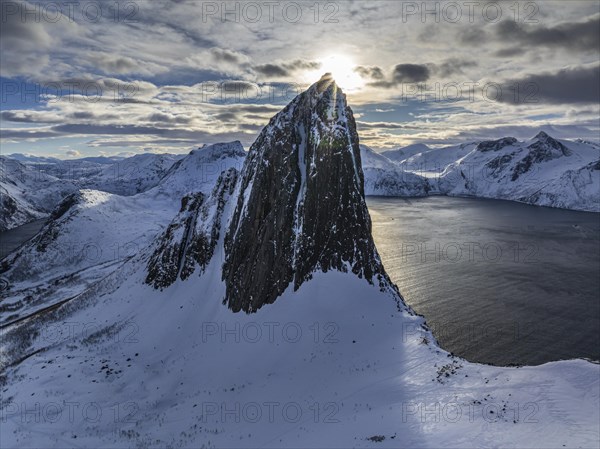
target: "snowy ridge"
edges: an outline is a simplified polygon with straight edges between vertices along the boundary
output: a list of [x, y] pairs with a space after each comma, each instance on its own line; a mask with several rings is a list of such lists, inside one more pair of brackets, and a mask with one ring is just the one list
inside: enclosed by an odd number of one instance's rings
[[192, 151], [184, 158], [175, 163], [160, 181], [157, 187], [157, 191], [174, 196], [181, 196], [199, 191], [209, 195], [221, 173], [231, 168], [241, 169], [246, 153], [239, 141], [224, 143], [218, 143], [211, 145], [207, 145]]
[[400, 162], [418, 154], [426, 153], [432, 149], [426, 145], [421, 143], [417, 143], [400, 148], [384, 151], [381, 154], [386, 157], [386, 158], [395, 162]]
[[183, 155], [159, 154], [149, 154], [139, 154], [103, 167], [101, 171], [95, 175], [82, 177], [76, 184], [81, 188], [89, 188], [126, 196], [134, 195], [145, 191], [157, 185], [167, 172], [177, 161], [182, 159]]

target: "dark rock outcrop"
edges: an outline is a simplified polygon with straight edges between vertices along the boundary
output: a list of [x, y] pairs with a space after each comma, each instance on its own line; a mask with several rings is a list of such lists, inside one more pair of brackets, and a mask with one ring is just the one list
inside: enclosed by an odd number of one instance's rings
[[226, 293], [225, 303], [234, 311], [254, 312], [265, 304], [271, 303], [291, 285], [296, 290], [317, 271], [339, 270], [344, 272], [349, 271], [371, 282], [378, 282], [382, 288], [390, 285], [372, 239], [370, 218], [364, 198], [363, 181], [358, 137], [354, 118], [343, 93], [330, 76], [326, 75], [294, 100], [269, 122], [250, 149], [240, 179], [240, 192], [225, 240], [226, 260], [223, 269]]
[[232, 168], [220, 175], [210, 197], [199, 192], [183, 197], [180, 211], [156, 243], [154, 250], [148, 262], [145, 282], [158, 289], [163, 289], [173, 284], [178, 278], [185, 280], [199, 267], [201, 274], [206, 268], [214, 254], [214, 250], [220, 236], [221, 222], [225, 205], [234, 190], [238, 175], [238, 171]]
[[517, 143], [517, 139], [513, 137], [506, 137], [497, 140], [483, 141], [479, 143], [476, 147], [477, 151], [483, 152], [494, 151], [498, 151], [508, 146], [513, 145]]

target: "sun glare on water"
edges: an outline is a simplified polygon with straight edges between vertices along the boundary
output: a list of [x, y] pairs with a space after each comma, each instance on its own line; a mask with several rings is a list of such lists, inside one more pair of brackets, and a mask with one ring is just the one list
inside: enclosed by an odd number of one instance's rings
[[355, 71], [356, 65], [350, 58], [342, 55], [331, 55], [319, 60], [321, 64], [319, 71], [320, 75], [327, 72], [331, 73], [337, 84], [342, 88], [349, 91], [358, 89], [365, 84], [359, 74]]

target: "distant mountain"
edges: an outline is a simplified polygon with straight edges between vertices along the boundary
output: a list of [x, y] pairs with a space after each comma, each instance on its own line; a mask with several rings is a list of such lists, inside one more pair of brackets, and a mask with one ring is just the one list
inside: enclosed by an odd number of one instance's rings
[[61, 160], [57, 158], [51, 157], [37, 156], [29, 154], [14, 153], [7, 155], [3, 156], [24, 163], [50, 163], [52, 164], [61, 162]]
[[90, 176], [83, 176], [75, 182], [81, 188], [88, 188], [128, 196], [143, 192], [155, 187], [177, 161], [181, 160], [185, 156], [183, 155], [145, 153], [104, 164], [100, 171]]
[[118, 157], [110, 158], [104, 157], [63, 160], [14, 154], [9, 157], [0, 157], [0, 167], [2, 171], [0, 179], [0, 200], [3, 206], [0, 216], [0, 230], [10, 229], [36, 219], [46, 217], [67, 196], [81, 189], [89, 189], [128, 196], [143, 192], [155, 187], [166, 174], [175, 162], [182, 159], [185, 155], [158, 154], [147, 153], [125, 158]]
[[414, 144], [403, 147], [396, 149], [384, 151], [381, 154], [387, 158], [395, 162], [400, 162], [411, 157], [421, 153], [426, 153], [432, 149], [425, 144], [419, 143]]
[[61, 202], [63, 198], [73, 193], [78, 189], [71, 183], [62, 181], [33, 166], [0, 155], [0, 204], [3, 210], [0, 214], [0, 231], [13, 228], [22, 224], [47, 216], [54, 207]]
[[396, 196], [405, 197], [414, 197], [427, 196], [431, 189], [429, 182], [426, 178], [414, 173], [402, 169], [399, 165], [395, 164], [384, 156], [385, 152], [381, 154], [364, 145], [361, 145], [361, 154], [365, 183], [364, 187], [366, 195]]
[[[439, 194], [453, 196], [468, 196], [512, 200], [537, 205], [588, 211], [600, 212], [600, 150], [600, 146], [591, 142], [561, 140], [555, 139], [542, 131], [531, 140], [521, 142], [511, 136], [495, 140], [468, 143], [421, 152], [396, 163], [383, 157], [387, 153], [377, 154], [369, 153], [370, 157], [365, 158], [365, 187], [368, 194], [394, 196], [422, 196], [426, 194]], [[427, 190], [423, 188], [423, 179], [427, 180]]]
[[512, 200], [537, 205], [600, 212], [600, 150], [588, 144], [554, 139], [543, 131], [530, 140], [522, 143], [510, 137], [492, 141], [479, 142], [475, 148], [463, 157], [448, 165], [437, 179], [439, 191], [448, 195], [471, 196]]
[[177, 161], [164, 176], [158, 185], [160, 191], [179, 197], [199, 191], [206, 193], [210, 193], [221, 173], [231, 168], [241, 169], [246, 155], [244, 148], [239, 141], [223, 143], [218, 143], [201, 147], [192, 151], [184, 158]]
[[36, 155], [17, 153], [13, 153], [5, 156], [11, 159], [17, 160], [24, 163], [31, 164], [59, 164], [67, 162], [86, 162], [105, 165], [110, 164], [125, 159], [125, 156], [97, 156], [67, 159], [61, 159], [53, 157], [36, 156]]

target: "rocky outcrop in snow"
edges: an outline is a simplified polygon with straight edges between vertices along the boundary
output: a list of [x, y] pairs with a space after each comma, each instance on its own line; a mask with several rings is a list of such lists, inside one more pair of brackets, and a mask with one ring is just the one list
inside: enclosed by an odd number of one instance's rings
[[183, 197], [180, 211], [162, 235], [157, 239], [153, 253], [148, 263], [147, 270], [146, 283], [160, 289], [170, 286], [179, 278], [185, 281], [199, 266], [200, 272], [204, 270], [212, 258], [221, 233], [223, 213], [230, 196], [234, 191], [238, 176], [238, 172], [235, 168], [231, 168], [220, 176], [210, 196], [198, 192]]

